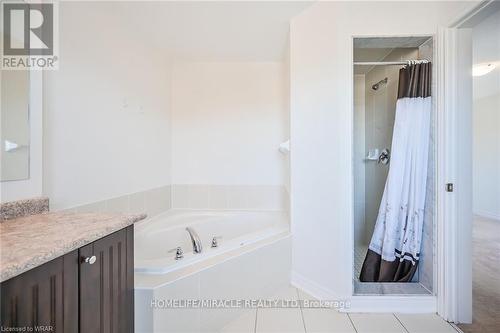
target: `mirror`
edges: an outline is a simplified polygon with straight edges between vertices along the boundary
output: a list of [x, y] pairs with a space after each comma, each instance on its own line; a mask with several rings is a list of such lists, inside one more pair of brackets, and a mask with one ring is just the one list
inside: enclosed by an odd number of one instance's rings
[[1, 172], [0, 181], [6, 181], [23, 180], [29, 178], [29, 155], [30, 133], [29, 110], [29, 78], [30, 72], [25, 70], [2, 70], [0, 74], [1, 78], [1, 146], [0, 150], [1, 154]]

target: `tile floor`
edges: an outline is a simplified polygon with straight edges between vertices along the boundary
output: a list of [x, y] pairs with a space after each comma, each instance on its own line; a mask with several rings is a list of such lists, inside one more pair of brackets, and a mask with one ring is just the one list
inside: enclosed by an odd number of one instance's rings
[[[260, 308], [250, 310], [224, 327], [221, 332], [226, 333], [272, 333], [292, 333], [296, 332], [307, 333], [320, 332], [347, 333], [456, 333], [455, 328], [434, 314], [370, 314], [354, 313], [350, 314], [340, 313], [332, 309], [288, 308]], [[298, 289], [289, 287], [270, 299], [305, 300], [314, 299]]]
[[361, 271], [362, 266], [367, 252], [368, 246], [366, 245], [358, 245], [355, 247], [354, 254], [354, 277], [355, 281], [359, 281], [359, 278]]

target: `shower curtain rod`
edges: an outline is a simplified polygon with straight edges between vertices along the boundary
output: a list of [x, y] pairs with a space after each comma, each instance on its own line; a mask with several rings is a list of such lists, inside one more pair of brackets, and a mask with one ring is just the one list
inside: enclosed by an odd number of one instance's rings
[[410, 60], [406, 61], [396, 61], [390, 62], [392, 61], [385, 62], [381, 61], [377, 62], [354, 62], [354, 65], [371, 65], [369, 66], [378, 65], [408, 65], [413, 62], [414, 63], [426, 63], [429, 61], [425, 60]]

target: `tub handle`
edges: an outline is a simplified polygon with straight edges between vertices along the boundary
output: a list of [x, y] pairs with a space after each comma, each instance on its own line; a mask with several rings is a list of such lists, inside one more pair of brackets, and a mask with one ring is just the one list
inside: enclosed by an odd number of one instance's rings
[[214, 236], [212, 240], [211, 247], [213, 248], [217, 248], [218, 246], [218, 240], [223, 238], [221, 237], [223, 236]]
[[179, 260], [183, 258], [183, 251], [181, 247], [177, 247], [168, 251], [168, 253], [172, 253], [175, 252], [175, 260]]

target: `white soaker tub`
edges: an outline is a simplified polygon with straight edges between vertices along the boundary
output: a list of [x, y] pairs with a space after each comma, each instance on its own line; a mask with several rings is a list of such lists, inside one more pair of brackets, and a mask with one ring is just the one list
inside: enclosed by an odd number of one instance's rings
[[[152, 301], [165, 300], [214, 299], [239, 300], [244, 299], [259, 299], [271, 296], [277, 291], [290, 283], [291, 261], [291, 239], [287, 213], [270, 211], [209, 211], [173, 210], [135, 225], [135, 332], [217, 332], [228, 323], [244, 313], [248, 309], [165, 309], [152, 306]], [[201, 239], [203, 248], [201, 253], [193, 254], [193, 247], [186, 226], [194, 229]], [[184, 259], [175, 260], [175, 252], [167, 252], [179, 246], [183, 249]], [[212, 238], [220, 236], [218, 248], [211, 248]]]
[[[289, 226], [286, 213], [271, 211], [204, 211], [182, 210], [172, 210], [137, 225], [135, 231], [135, 272], [146, 274], [164, 274], [234, 250], [243, 249], [248, 246], [275, 236], [289, 232]], [[193, 246], [189, 234], [185, 229], [190, 226], [200, 237], [202, 244], [202, 253], [193, 254]], [[176, 247], [181, 247], [184, 254], [183, 259], [175, 260], [175, 251]], [[211, 248], [213, 237], [217, 237], [218, 247]]]

